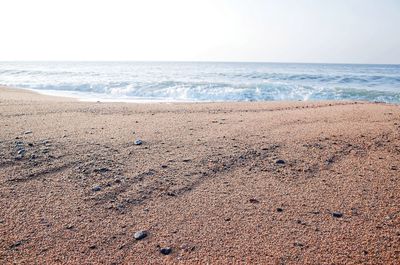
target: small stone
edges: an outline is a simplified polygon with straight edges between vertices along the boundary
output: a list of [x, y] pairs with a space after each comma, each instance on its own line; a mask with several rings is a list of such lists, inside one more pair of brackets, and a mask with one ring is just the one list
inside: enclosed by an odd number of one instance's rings
[[285, 161], [281, 159], [278, 159], [278, 161], [277, 159], [275, 163], [278, 164], [285, 164]]
[[20, 149], [20, 151], [19, 149], [17, 153], [20, 155], [22, 155], [26, 152], [25, 149]]
[[276, 212], [283, 212], [283, 209], [278, 207], [276, 210], [278, 211]]
[[254, 198], [252, 198], [248, 200], [250, 201], [248, 202], [253, 203], [259, 203], [260, 201]]
[[66, 229], [70, 230], [74, 228], [74, 226], [72, 225], [68, 225], [67, 224]]
[[103, 167], [101, 168], [95, 169], [95, 171], [103, 173], [109, 171], [109, 169], [105, 167]]
[[92, 191], [97, 192], [101, 190], [101, 187], [99, 186], [94, 186], [92, 189]]
[[160, 253], [164, 255], [168, 255], [172, 252], [172, 248], [168, 247], [165, 247], [160, 249]]
[[10, 245], [10, 249], [13, 249], [19, 247], [21, 244], [22, 246], [23, 241], [18, 241], [14, 243], [15, 244]]
[[24, 134], [31, 134], [33, 132], [29, 130], [27, 131], [25, 131]]
[[135, 140], [134, 144], [137, 145], [142, 145], [143, 141], [142, 143], [142, 140], [138, 139], [136, 140]]
[[147, 231], [142, 230], [140, 231], [139, 231], [134, 234], [134, 238], [137, 240], [140, 240], [145, 238], [146, 236], [147, 238]]
[[339, 212], [334, 212], [333, 211], [332, 216], [336, 218], [341, 218], [343, 215], [343, 213]]

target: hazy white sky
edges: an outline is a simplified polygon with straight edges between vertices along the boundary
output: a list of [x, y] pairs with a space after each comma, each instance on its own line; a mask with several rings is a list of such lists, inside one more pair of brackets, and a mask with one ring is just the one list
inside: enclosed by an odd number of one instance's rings
[[360, 63], [400, 63], [400, 0], [236, 0], [107, 0], [0, 0], [0, 60], [161, 60], [184, 61], [261, 61], [284, 62], [337, 62]]

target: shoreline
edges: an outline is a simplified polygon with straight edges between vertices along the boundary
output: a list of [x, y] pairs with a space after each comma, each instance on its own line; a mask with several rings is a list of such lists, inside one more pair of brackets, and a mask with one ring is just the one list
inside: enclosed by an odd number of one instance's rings
[[[400, 181], [398, 177], [400, 166], [400, 107], [394, 104], [353, 101], [328, 101], [192, 103], [128, 103], [84, 102], [68, 98], [47, 96], [26, 90], [0, 87], [0, 204], [0, 263], [110, 263], [197, 264], [206, 263], [299, 264], [332, 263], [395, 264], [400, 262]], [[147, 237], [137, 241], [133, 235], [140, 230], [147, 230]], [[160, 248], [170, 247], [173, 251], [167, 255], [160, 253]], [[134, 144], [137, 139], [143, 142], [139, 145]]]
[[[181, 105], [202, 104], [250, 104], [294, 104], [300, 102], [314, 104], [324, 103], [339, 104], [341, 103], [346, 104], [350, 103], [369, 104], [381, 104], [399, 106], [400, 103], [393, 103], [377, 101], [359, 100], [281, 100], [259, 101], [181, 101], [177, 100], [173, 101], [163, 100], [158, 101], [156, 100], [128, 99], [124, 100], [120, 99], [95, 99], [97, 98], [89, 99], [90, 98], [84, 99], [77, 96], [71, 96], [61, 93], [58, 96], [58, 92], [52, 93], [46, 93], [36, 89], [11, 87], [0, 85], [0, 90], [3, 94], [4, 99], [4, 93], [8, 93], [10, 98], [15, 98], [15, 94], [24, 95], [26, 91], [36, 95], [34, 98], [41, 100], [50, 99], [53, 101], [72, 101], [86, 103], [105, 103], [116, 104], [120, 103], [141, 104], [183, 104]], [[25, 100], [25, 96], [22, 96], [21, 100]]]

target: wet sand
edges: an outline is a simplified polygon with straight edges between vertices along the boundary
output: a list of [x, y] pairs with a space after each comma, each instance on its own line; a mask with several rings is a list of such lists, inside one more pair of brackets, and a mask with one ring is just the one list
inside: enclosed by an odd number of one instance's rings
[[[254, 103], [148, 104], [81, 102], [72, 99], [50, 97], [23, 90], [0, 88], [0, 264], [205, 264], [380, 264], [400, 264], [400, 106], [378, 103], [354, 102], [276, 102]], [[146, 229], [147, 237], [136, 241], [133, 233]], [[170, 247], [172, 251], [168, 256], [159, 252], [162, 247]], [[135, 145], [135, 139], [143, 140], [141, 145]]]

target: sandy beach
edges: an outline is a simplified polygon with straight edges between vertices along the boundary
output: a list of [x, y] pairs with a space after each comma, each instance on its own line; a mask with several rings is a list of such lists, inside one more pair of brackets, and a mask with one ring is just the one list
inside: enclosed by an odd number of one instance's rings
[[[149, 104], [82, 102], [72, 99], [46, 96], [23, 90], [2, 87], [0, 94], [0, 264], [206, 264], [349, 264], [400, 264], [400, 106], [380, 103], [333, 101], [242, 103], [157, 103]], [[144, 230], [147, 237], [137, 240], [133, 234]], [[143, 142], [139, 146], [134, 143], [139, 139]]]

